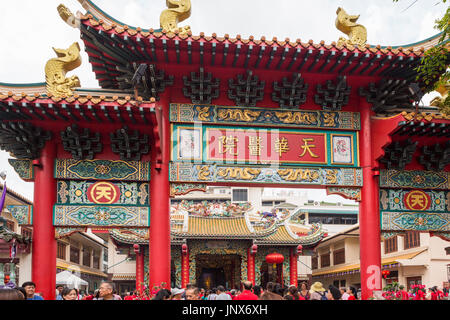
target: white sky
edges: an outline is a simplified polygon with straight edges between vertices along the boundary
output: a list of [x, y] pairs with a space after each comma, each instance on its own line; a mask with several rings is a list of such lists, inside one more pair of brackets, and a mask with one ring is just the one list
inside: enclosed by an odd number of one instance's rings
[[[442, 16], [448, 6], [440, 0], [419, 0], [410, 9], [405, 10], [415, 0], [402, 0], [398, 3], [394, 3], [390, 0], [266, 0], [191, 0], [192, 6], [191, 17], [179, 25], [190, 25], [194, 35], [204, 32], [206, 36], [215, 33], [220, 36], [227, 34], [234, 38], [239, 33], [244, 39], [252, 35], [258, 40], [263, 36], [271, 40], [274, 36], [283, 40], [288, 37], [292, 42], [299, 38], [304, 42], [311, 40], [318, 44], [323, 39], [327, 45], [339, 39], [343, 34], [335, 28], [336, 8], [341, 6], [350, 14], [361, 14], [358, 22], [368, 29], [368, 43], [385, 46], [405, 45], [419, 41], [435, 35], [434, 21]], [[77, 0], [17, 0], [11, 1], [1, 0], [0, 21], [1, 38], [0, 49], [0, 82], [13, 83], [45, 82], [44, 65], [54, 54], [52, 47], [65, 48], [77, 40], [82, 48], [83, 65], [72, 72], [80, 78], [82, 87], [89, 88], [98, 87], [81, 40], [79, 30], [70, 27], [62, 21], [57, 12], [57, 7], [61, 2], [74, 13], [78, 11], [86, 13]], [[114, 18], [128, 25], [146, 29], [159, 27], [159, 15], [166, 7], [165, 0], [94, 0], [95, 4]], [[8, 153], [0, 151], [0, 170], [7, 170], [9, 187], [31, 199], [33, 195], [33, 183], [23, 183], [7, 162]], [[325, 191], [319, 191], [309, 192], [310, 198], [317, 200], [343, 201], [334, 196], [325, 197]], [[423, 99], [425, 103], [437, 95], [429, 95]]]

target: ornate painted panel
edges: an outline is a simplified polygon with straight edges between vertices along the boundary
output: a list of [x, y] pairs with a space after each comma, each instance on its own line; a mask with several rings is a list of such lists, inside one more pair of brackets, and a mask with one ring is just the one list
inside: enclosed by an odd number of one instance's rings
[[55, 205], [54, 208], [54, 226], [78, 226], [76, 227], [85, 226], [114, 227], [149, 227], [150, 223], [150, 207], [118, 206], [102, 206], [80, 205], [79, 206]]
[[57, 203], [65, 205], [98, 204], [107, 205], [105, 204], [140, 206], [149, 206], [149, 187], [148, 183], [140, 182], [127, 182], [95, 181], [59, 180], [57, 183]]
[[450, 191], [422, 190], [396, 189], [380, 189], [380, 208], [383, 212], [384, 210], [393, 211], [427, 211], [446, 212], [450, 212]]
[[356, 188], [336, 187], [329, 187], [325, 190], [327, 191], [327, 195], [336, 194], [341, 196], [347, 199], [351, 199], [357, 201], [361, 201], [361, 190], [360, 188]]
[[362, 170], [358, 168], [329, 168], [307, 167], [298, 168], [285, 166], [281, 167], [277, 166], [253, 166], [249, 165], [241, 166], [237, 166], [213, 164], [203, 164], [171, 162], [169, 165], [169, 178], [170, 182], [212, 183], [229, 182], [250, 184], [254, 183], [265, 184], [293, 184], [335, 186], [342, 186], [361, 187], [363, 182], [362, 174]]
[[21, 179], [26, 180], [34, 180], [34, 168], [32, 164], [32, 160], [11, 159], [8, 159], [9, 164], [12, 166]]
[[86, 232], [87, 228], [83, 227], [55, 227], [55, 238], [59, 239], [62, 238], [67, 237], [77, 232]]
[[150, 181], [150, 163], [148, 162], [114, 160], [79, 160], [79, 161], [71, 159], [56, 159], [55, 168], [55, 178], [60, 179], [83, 180], [109, 180], [132, 181]]
[[195, 104], [170, 104], [170, 122], [189, 123], [199, 122], [206, 123], [260, 126], [283, 127], [295, 127], [323, 129], [333, 129], [360, 130], [360, 117], [359, 113], [349, 112], [331, 112], [311, 110], [300, 110], [261, 108], [251, 108], [239, 106], [230, 107], [226, 106], [222, 106]]
[[17, 221], [19, 225], [32, 225], [33, 223], [33, 206], [27, 205], [10, 205], [6, 206], [6, 208], [12, 215]]
[[237, 127], [223, 127], [207, 125], [192, 126], [174, 124], [172, 128], [172, 160], [186, 162], [250, 164], [310, 165], [325, 166], [358, 166], [359, 162], [358, 155], [358, 137], [356, 132], [325, 131], [296, 129], [269, 129]]
[[391, 212], [387, 211], [382, 213], [381, 222], [382, 230], [405, 230], [428, 231], [450, 232], [450, 213], [422, 212]]
[[424, 189], [450, 189], [450, 172], [438, 171], [397, 170], [380, 170], [380, 188], [401, 188]]
[[207, 188], [206, 184], [192, 183], [171, 183], [170, 186], [170, 196], [185, 195], [193, 191], [201, 191], [206, 192], [206, 188]]
[[390, 231], [404, 231], [408, 230], [427, 231], [438, 231], [445, 232], [450, 231], [450, 191], [406, 189], [380, 189], [381, 230]]

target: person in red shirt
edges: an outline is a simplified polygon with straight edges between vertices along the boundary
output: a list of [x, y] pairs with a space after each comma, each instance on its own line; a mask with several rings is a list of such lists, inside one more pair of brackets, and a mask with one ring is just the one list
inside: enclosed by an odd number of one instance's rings
[[444, 296], [444, 293], [440, 290], [439, 290], [437, 286], [435, 286], [429, 289], [431, 292], [431, 299], [429, 300], [443, 300]]
[[129, 292], [128, 292], [127, 296], [124, 297], [124, 300], [135, 300], [137, 296], [136, 293], [136, 291], [132, 292], [133, 293]]
[[248, 281], [244, 281], [243, 284], [244, 289], [242, 293], [241, 294], [237, 296], [235, 300], [258, 300], [258, 296], [256, 295], [251, 291], [252, 287], [252, 282]]
[[350, 287], [347, 288], [347, 294], [349, 295], [347, 299], [348, 300], [358, 300], [356, 299], [357, 293], [357, 291], [355, 287], [350, 286]]

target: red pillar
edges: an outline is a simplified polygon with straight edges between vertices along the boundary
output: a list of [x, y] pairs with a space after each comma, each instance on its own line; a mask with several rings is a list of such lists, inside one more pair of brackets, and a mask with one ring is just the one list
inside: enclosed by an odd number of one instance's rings
[[189, 282], [190, 273], [189, 272], [189, 250], [187, 244], [183, 244], [182, 247], [182, 261], [181, 268], [182, 266], [181, 275], [181, 286], [182, 288], [186, 288], [186, 287]]
[[54, 178], [54, 163], [56, 156], [56, 144], [52, 141], [48, 141], [43, 149], [39, 160], [40, 165], [35, 167], [34, 195], [33, 218], [32, 264], [32, 280], [36, 285], [36, 292], [42, 294], [45, 300], [55, 300], [56, 278], [56, 251], [55, 230], [53, 224], [53, 209], [56, 199], [56, 182]]
[[251, 282], [252, 282], [253, 285], [255, 285], [255, 262], [254, 255], [252, 252], [252, 248], [248, 248], [247, 253], [247, 280]]
[[360, 262], [362, 299], [365, 300], [369, 298], [378, 291], [382, 290], [381, 273], [381, 259], [379, 201], [378, 189], [376, 180], [378, 177], [374, 175], [373, 167], [371, 121], [371, 109], [365, 98], [361, 98], [360, 103], [361, 124], [360, 139], [360, 163], [363, 173], [363, 186], [361, 192], [361, 197], [359, 217], [360, 235]]
[[170, 133], [169, 110], [169, 104], [167, 100], [161, 98], [161, 103], [157, 106], [161, 113], [161, 121], [159, 122], [161, 135], [161, 143], [162, 163], [157, 163], [157, 156], [154, 147], [151, 152], [151, 170], [150, 193], [150, 203], [151, 207], [149, 245], [150, 249], [149, 260], [149, 285], [151, 289], [155, 285], [160, 286], [162, 282], [170, 286], [170, 269], [171, 265], [170, 242], [170, 220], [169, 211], [170, 207], [169, 190], [169, 170], [170, 148]]
[[290, 285], [294, 285], [297, 286], [298, 282], [298, 278], [297, 259], [297, 249], [293, 248], [290, 248]]
[[141, 293], [144, 282], [144, 255], [143, 248], [137, 244], [134, 245], [134, 250], [136, 254], [136, 290], [140, 293]]

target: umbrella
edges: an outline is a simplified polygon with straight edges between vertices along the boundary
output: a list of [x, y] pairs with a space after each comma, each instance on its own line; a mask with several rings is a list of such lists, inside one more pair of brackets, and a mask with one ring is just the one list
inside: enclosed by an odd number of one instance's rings
[[88, 286], [88, 282], [80, 278], [73, 274], [69, 271], [66, 270], [61, 272], [56, 275], [56, 284], [59, 285], [64, 285], [68, 287], [73, 288], [79, 289], [80, 286]]

